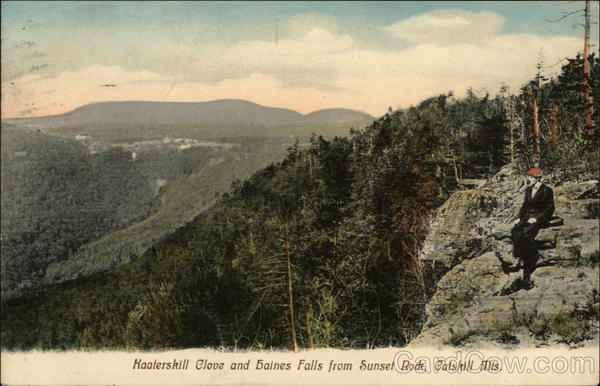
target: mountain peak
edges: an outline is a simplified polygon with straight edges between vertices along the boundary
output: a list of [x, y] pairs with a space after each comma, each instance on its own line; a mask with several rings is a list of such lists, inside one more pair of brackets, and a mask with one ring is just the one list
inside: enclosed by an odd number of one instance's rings
[[[294, 110], [264, 106], [246, 100], [234, 99], [221, 99], [205, 102], [116, 101], [99, 102], [85, 105], [65, 114], [35, 118], [11, 119], [3, 121], [20, 126], [25, 126], [50, 130], [60, 129], [62, 133], [74, 134], [84, 129], [93, 137], [111, 142], [127, 139], [143, 140], [150, 136], [155, 139], [173, 131], [191, 138], [201, 139], [228, 136], [306, 136], [315, 131], [325, 136], [334, 135], [345, 135], [350, 127], [361, 127], [371, 122], [374, 118], [368, 114], [348, 109], [324, 109], [304, 115]], [[144, 128], [153, 128], [152, 133], [147, 132]], [[140, 129], [144, 129], [142, 133], [132, 134]]]

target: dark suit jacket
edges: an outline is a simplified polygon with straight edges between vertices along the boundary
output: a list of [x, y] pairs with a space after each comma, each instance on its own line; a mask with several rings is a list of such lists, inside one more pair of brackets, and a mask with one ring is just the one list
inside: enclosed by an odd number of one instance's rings
[[527, 187], [525, 193], [525, 200], [519, 212], [519, 218], [524, 221], [531, 217], [536, 218], [538, 222], [545, 222], [549, 220], [554, 212], [555, 206], [554, 208], [553, 190], [549, 187], [543, 184], [542, 184], [534, 197], [531, 197], [532, 187]]

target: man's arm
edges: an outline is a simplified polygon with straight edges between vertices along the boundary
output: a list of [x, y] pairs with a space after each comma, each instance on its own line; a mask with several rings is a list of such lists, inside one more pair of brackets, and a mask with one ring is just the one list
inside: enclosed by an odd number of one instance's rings
[[544, 207], [542, 215], [542, 218], [546, 220], [550, 218], [554, 212], [555, 208], [553, 196], [553, 191], [551, 188], [547, 187], [545, 188], [544, 201]]
[[526, 204], [527, 204], [528, 189], [530, 189], [531, 188], [526, 188], [525, 193], [525, 198], [523, 203], [519, 211], [518, 219], [522, 219], [524, 218], [527, 206]]

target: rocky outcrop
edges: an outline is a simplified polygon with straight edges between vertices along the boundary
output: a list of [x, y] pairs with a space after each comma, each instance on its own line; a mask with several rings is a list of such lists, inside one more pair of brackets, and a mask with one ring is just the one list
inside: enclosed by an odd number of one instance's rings
[[438, 282], [436, 291], [426, 306], [427, 319], [420, 335], [412, 342], [410, 346], [451, 345], [479, 346], [488, 344], [536, 346], [563, 342], [571, 345], [584, 344], [598, 344], [598, 328], [599, 280], [598, 255], [599, 235], [598, 210], [599, 194], [598, 181], [547, 183], [554, 188], [556, 213], [562, 220], [555, 226], [542, 229], [536, 238], [539, 242], [538, 259], [531, 277], [534, 285], [528, 289], [520, 284], [521, 271], [513, 268], [519, 262], [513, 261], [510, 229], [524, 198], [524, 181], [516, 167], [509, 165], [484, 184], [472, 184], [473, 188], [456, 192], [440, 207], [432, 220], [419, 257], [422, 263], [443, 266], [446, 272]]

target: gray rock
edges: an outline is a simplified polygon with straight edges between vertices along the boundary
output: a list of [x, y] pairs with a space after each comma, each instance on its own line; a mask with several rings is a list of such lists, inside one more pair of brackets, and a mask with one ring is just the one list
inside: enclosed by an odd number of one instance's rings
[[546, 248], [540, 250], [536, 267], [531, 276], [533, 288], [527, 290], [518, 285], [522, 272], [509, 269], [520, 263], [513, 258], [510, 231], [524, 197], [523, 177], [515, 167], [507, 166], [485, 183], [471, 184], [474, 188], [455, 192], [438, 210], [430, 222], [429, 231], [419, 255], [419, 260], [441, 262], [447, 271], [438, 282], [436, 291], [426, 306], [427, 319], [420, 334], [410, 343], [412, 347], [457, 344], [481, 346], [515, 344], [526, 346], [556, 344], [569, 340], [552, 330], [553, 323], [564, 329], [573, 326], [587, 331], [565, 330], [591, 342], [598, 342], [598, 322], [569, 319], [570, 315], [588, 312], [598, 302], [599, 274], [597, 259], [600, 229], [594, 211], [598, 206], [598, 181], [566, 182], [554, 188], [557, 213], [565, 220], [563, 225], [542, 229], [537, 238]]
[[556, 195], [564, 197], [569, 200], [594, 199], [600, 199], [599, 181], [595, 180], [588, 180], [590, 181], [577, 182], [569, 181], [571, 182], [566, 182], [556, 187], [555, 190]]

